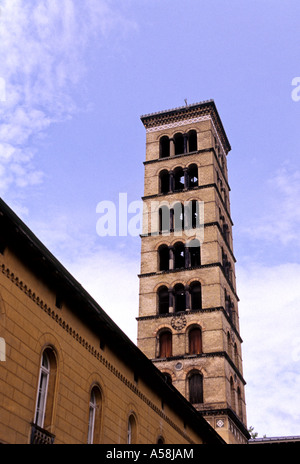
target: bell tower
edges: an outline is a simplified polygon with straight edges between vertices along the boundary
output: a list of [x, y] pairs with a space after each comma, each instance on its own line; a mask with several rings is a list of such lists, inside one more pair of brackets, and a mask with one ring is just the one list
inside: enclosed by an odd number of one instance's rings
[[246, 443], [249, 437], [246, 424], [246, 411], [241, 347], [242, 341], [239, 331], [239, 318], [235, 274], [235, 260], [233, 249], [228, 177], [226, 158], [231, 148], [214, 102], [211, 100], [143, 116], [141, 120], [146, 130], [146, 150], [143, 213], [144, 218], [141, 245], [140, 296], [138, 324], [138, 346], [175, 387], [190, 401], [227, 443]]

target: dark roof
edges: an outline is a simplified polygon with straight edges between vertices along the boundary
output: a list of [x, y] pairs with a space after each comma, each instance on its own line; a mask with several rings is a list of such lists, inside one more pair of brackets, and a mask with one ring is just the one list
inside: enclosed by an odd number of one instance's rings
[[11, 248], [26, 265], [42, 279], [55, 288], [60, 288], [63, 293], [64, 298], [71, 302], [70, 308], [80, 317], [83, 322], [98, 334], [100, 338], [104, 338], [107, 345], [141, 378], [152, 388], [160, 394], [164, 402], [169, 405], [181, 415], [184, 421], [200, 433], [206, 442], [220, 444], [226, 444], [220, 436], [181, 394], [176, 388], [166, 382], [165, 377], [142, 352], [113, 321], [81, 285], [54, 256], [22, 221], [0, 197], [0, 247], [7, 246]]

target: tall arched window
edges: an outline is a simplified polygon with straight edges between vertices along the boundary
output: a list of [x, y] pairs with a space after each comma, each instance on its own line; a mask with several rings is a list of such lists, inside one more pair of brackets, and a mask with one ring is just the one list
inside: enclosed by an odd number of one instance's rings
[[170, 331], [164, 331], [160, 333], [159, 338], [159, 358], [167, 358], [172, 356], [172, 335]]
[[189, 166], [188, 170], [189, 188], [193, 188], [197, 186], [198, 186], [198, 168], [196, 164], [192, 164], [194, 165]]
[[180, 231], [184, 229], [184, 205], [179, 202], [178, 202], [174, 204], [173, 209], [173, 221], [172, 228], [176, 231]]
[[192, 267], [200, 266], [201, 262], [200, 251], [200, 244], [199, 240], [194, 239], [193, 241], [189, 243], [187, 248], [189, 253], [189, 266]]
[[159, 209], [159, 232], [164, 233], [162, 232], [168, 233], [166, 232], [170, 232], [170, 213], [169, 209], [167, 205], [162, 205]]
[[230, 385], [231, 401], [231, 406], [234, 411], [235, 411], [236, 407], [235, 400], [235, 394], [233, 378], [231, 376], [230, 381]]
[[169, 249], [167, 245], [161, 245], [159, 248], [158, 252], [159, 254], [159, 270], [161, 271], [165, 271], [169, 270]]
[[191, 305], [191, 309], [193, 310], [197, 310], [202, 308], [202, 303], [201, 288], [201, 284], [198, 282], [193, 282], [190, 286]]
[[169, 137], [165, 136], [162, 136], [160, 140], [160, 158], [165, 158], [170, 156], [170, 142]]
[[159, 192], [165, 194], [169, 192], [169, 180], [170, 178], [169, 173], [167, 170], [163, 170], [160, 174], [159, 177], [160, 181]]
[[185, 311], [186, 309], [186, 294], [185, 289], [183, 284], [176, 284], [174, 288], [175, 298], [175, 312]]
[[55, 391], [57, 366], [56, 357], [52, 349], [48, 348], [42, 353], [40, 368], [38, 390], [34, 423], [41, 428], [49, 429], [52, 424], [53, 418], [53, 412]]
[[174, 171], [174, 190], [177, 191], [181, 191], [183, 190], [185, 186], [184, 179], [184, 172], [182, 168], [176, 168]]
[[163, 286], [158, 289], [158, 313], [161, 314], [165, 314], [169, 313], [169, 295], [168, 288], [165, 286]]
[[88, 436], [88, 444], [98, 443], [99, 439], [100, 430], [101, 414], [101, 393], [98, 387], [94, 386], [91, 391], [90, 397], [89, 408]]
[[201, 354], [202, 352], [202, 336], [201, 329], [198, 327], [193, 327], [189, 332], [189, 354]]
[[129, 417], [128, 421], [127, 436], [127, 444], [137, 444], [137, 429], [136, 420], [133, 414], [132, 413]]
[[174, 269], [180, 269], [185, 267], [185, 247], [183, 243], [181, 242], [177, 242], [174, 246]]
[[190, 152], [197, 151], [197, 132], [194, 130], [190, 130], [188, 134], [188, 151]]
[[184, 138], [182, 133], [177, 133], [174, 135], [175, 151], [175, 155], [183, 154], [184, 152]]
[[241, 420], [243, 420], [243, 412], [242, 397], [240, 387], [237, 388], [238, 405], [238, 413]]
[[189, 376], [188, 380], [189, 388], [189, 399], [192, 404], [196, 404], [203, 403], [203, 375], [198, 372], [194, 372]]

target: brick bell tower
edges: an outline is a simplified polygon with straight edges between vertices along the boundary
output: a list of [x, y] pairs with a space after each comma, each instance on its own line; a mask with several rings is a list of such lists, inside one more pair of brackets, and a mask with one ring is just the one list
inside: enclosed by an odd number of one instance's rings
[[242, 341], [239, 331], [238, 296], [236, 291], [235, 266], [232, 238], [232, 222], [230, 214], [229, 191], [226, 157], [231, 148], [213, 100], [142, 116], [141, 120], [146, 130], [146, 153], [144, 195], [143, 199], [144, 211], [143, 233], [141, 239], [140, 298], [138, 324], [138, 346], [166, 376], [166, 380], [172, 383], [196, 408], [227, 443], [245, 443], [250, 438], [246, 427], [245, 382], [243, 376], [241, 347]]

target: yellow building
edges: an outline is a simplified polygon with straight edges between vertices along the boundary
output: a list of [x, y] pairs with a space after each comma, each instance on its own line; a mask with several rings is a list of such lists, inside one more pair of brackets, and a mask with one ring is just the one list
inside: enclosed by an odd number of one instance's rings
[[146, 148], [144, 194], [144, 223], [141, 247], [140, 300], [138, 323], [138, 346], [168, 378], [181, 394], [186, 397], [227, 443], [247, 443], [249, 436], [247, 429], [242, 354], [235, 272], [235, 257], [233, 251], [232, 228], [233, 224], [230, 213], [229, 187], [226, 157], [231, 148], [214, 102], [210, 100], [200, 103], [142, 116], [141, 120], [146, 130]]
[[76, 444], [94, 443], [111, 444], [224, 444], [223, 440], [206, 421], [152, 363], [125, 335], [90, 296], [1, 199], [0, 204], [0, 443], [16, 444], [37, 443]]

